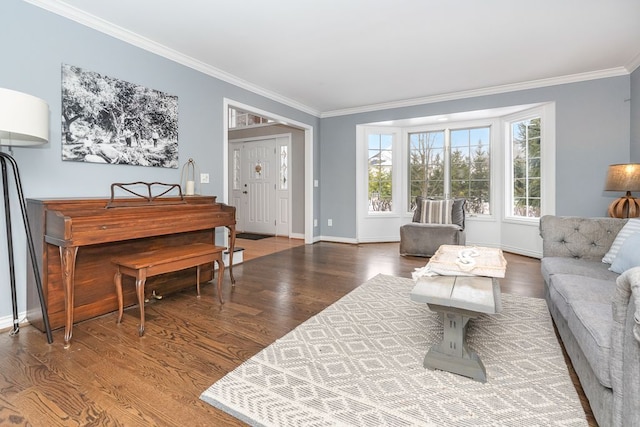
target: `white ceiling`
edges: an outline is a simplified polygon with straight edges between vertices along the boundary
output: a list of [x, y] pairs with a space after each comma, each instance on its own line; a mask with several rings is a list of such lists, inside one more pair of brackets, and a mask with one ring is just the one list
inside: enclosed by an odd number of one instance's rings
[[628, 74], [640, 65], [640, 0], [624, 0], [322, 0], [25, 0], [31, 3], [160, 54], [204, 72], [320, 116], [460, 97], [611, 76]]

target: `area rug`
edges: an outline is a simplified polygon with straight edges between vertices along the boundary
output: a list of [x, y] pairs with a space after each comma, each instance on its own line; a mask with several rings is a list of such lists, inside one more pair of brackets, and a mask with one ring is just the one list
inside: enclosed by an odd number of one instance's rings
[[273, 237], [272, 235], [268, 235], [253, 233], [238, 233], [235, 237], [239, 239], [256, 240], [260, 240], [266, 238]]
[[441, 340], [442, 326], [437, 314], [430, 311], [426, 305], [412, 302], [408, 296], [415, 283], [410, 279], [378, 275], [293, 330], [222, 378], [201, 394], [200, 399], [251, 425], [262, 426], [586, 426], [585, 415], [569, 376], [544, 300], [502, 294], [503, 311], [496, 315], [482, 315], [468, 324], [468, 345], [479, 354], [487, 370], [487, 383], [482, 383], [451, 373], [424, 369], [422, 363], [428, 348]]

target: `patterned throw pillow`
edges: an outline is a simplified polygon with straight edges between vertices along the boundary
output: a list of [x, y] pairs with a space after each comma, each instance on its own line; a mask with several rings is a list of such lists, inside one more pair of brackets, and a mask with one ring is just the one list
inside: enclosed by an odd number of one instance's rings
[[617, 255], [620, 248], [626, 239], [631, 235], [637, 232], [640, 232], [640, 219], [635, 219], [630, 219], [619, 232], [609, 250], [605, 255], [602, 260], [602, 262], [610, 264], [613, 262]]
[[430, 200], [426, 199], [422, 200], [421, 213], [419, 222], [423, 223], [438, 224], [452, 224], [452, 214], [453, 200]]

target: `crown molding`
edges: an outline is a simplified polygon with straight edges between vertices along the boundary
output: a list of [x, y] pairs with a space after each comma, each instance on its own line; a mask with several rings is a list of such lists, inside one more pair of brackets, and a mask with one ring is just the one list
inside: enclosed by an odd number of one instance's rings
[[153, 53], [198, 71], [272, 100], [317, 117], [320, 117], [320, 111], [246, 81], [231, 74], [158, 43], [100, 18], [63, 3], [52, 0], [23, 0], [26, 2], [61, 16], [135, 46]]
[[631, 60], [629, 64], [625, 67], [628, 71], [630, 73], [634, 72], [639, 66], [640, 68], [640, 54], [638, 54], [635, 58]]
[[325, 118], [420, 105], [517, 91], [619, 76], [628, 75], [640, 66], [640, 54], [636, 57], [626, 66], [590, 72], [490, 87], [389, 102], [323, 112], [246, 81], [238, 77], [181, 53], [121, 27], [71, 6], [54, 0], [22, 0], [28, 3], [64, 17], [135, 46], [173, 61], [256, 94], [319, 118]]
[[490, 95], [551, 86], [625, 75], [630, 74], [626, 67], [618, 67], [610, 69], [598, 71], [524, 82], [463, 91], [410, 99], [370, 105], [345, 109], [323, 112], [319, 118], [324, 118], [348, 115], [382, 110], [414, 106], [433, 103]]

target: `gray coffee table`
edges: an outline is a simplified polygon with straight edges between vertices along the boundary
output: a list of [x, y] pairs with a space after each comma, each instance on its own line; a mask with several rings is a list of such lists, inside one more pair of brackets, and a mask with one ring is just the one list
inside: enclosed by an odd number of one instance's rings
[[424, 367], [433, 370], [437, 369], [450, 372], [471, 378], [477, 381], [486, 382], [486, 370], [478, 355], [467, 346], [466, 337], [466, 331], [469, 320], [477, 317], [481, 314], [495, 314], [501, 311], [501, 296], [499, 283], [496, 278], [475, 276], [432, 276], [434, 277], [420, 277], [410, 294], [411, 300], [422, 303], [427, 303], [429, 309], [439, 313], [443, 323], [444, 332], [442, 341], [431, 347], [424, 359]]

